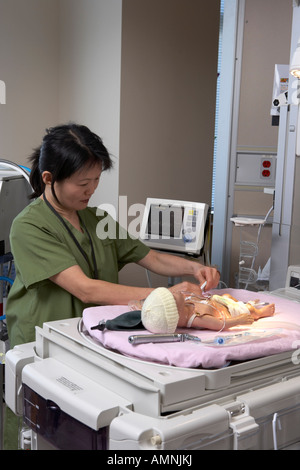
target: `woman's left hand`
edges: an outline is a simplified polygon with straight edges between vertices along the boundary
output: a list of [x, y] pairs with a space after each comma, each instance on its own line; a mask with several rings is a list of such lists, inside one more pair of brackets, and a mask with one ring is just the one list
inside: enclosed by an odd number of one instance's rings
[[197, 279], [200, 285], [200, 288], [205, 283], [206, 283], [203, 289], [203, 291], [208, 291], [214, 288], [216, 288], [220, 280], [220, 273], [216, 268], [212, 267], [204, 266], [196, 263], [194, 275], [195, 279]]
[[[203, 292], [208, 291], [214, 288], [218, 285], [220, 279], [220, 275], [219, 271], [215, 268], [207, 267], [202, 266], [204, 265], [198, 265], [198, 269], [196, 271], [194, 275], [195, 279], [199, 281], [196, 283], [185, 281], [177, 284], [169, 288], [172, 293], [187, 292], [192, 293], [196, 295], [201, 295]], [[204, 283], [206, 283], [204, 287], [202, 287]]]

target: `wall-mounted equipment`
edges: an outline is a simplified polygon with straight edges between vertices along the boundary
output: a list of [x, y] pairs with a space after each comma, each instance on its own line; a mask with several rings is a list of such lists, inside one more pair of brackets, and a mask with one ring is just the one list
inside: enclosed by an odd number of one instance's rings
[[276, 161], [276, 156], [272, 154], [252, 153], [247, 153], [239, 152], [237, 156], [236, 177], [235, 184], [240, 185], [271, 187], [275, 185]]

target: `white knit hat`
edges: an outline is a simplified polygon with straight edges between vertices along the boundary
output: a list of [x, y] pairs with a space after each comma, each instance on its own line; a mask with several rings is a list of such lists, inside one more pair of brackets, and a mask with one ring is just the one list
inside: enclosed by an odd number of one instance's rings
[[142, 307], [141, 317], [144, 327], [149, 331], [153, 333], [174, 333], [178, 324], [179, 316], [176, 302], [171, 292], [167, 288], [159, 287], [153, 291], [145, 300]]

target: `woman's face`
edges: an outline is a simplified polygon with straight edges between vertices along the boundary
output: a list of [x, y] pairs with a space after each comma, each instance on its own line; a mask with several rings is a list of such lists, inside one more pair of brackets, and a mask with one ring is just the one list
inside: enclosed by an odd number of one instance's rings
[[75, 173], [70, 177], [60, 182], [55, 182], [54, 187], [55, 193], [60, 204], [65, 210], [76, 211], [84, 209], [88, 204], [90, 199], [97, 187], [101, 176], [101, 164], [96, 164], [92, 166], [86, 166]]

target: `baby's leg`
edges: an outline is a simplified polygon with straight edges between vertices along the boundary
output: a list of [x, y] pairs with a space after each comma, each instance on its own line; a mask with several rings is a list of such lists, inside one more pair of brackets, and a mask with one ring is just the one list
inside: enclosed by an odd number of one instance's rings
[[257, 308], [251, 304], [247, 303], [246, 305], [254, 319], [257, 320], [261, 318], [272, 316], [274, 315], [275, 311], [275, 304], [269, 304], [260, 308]]
[[[252, 303], [246, 303], [246, 305], [254, 319], [255, 320], [266, 317], [273, 316], [275, 312], [275, 304], [269, 304], [260, 308], [256, 308]], [[236, 300], [232, 295], [226, 293], [221, 296], [229, 298], [237, 302], [237, 298]], [[260, 301], [256, 300], [257, 304]]]

